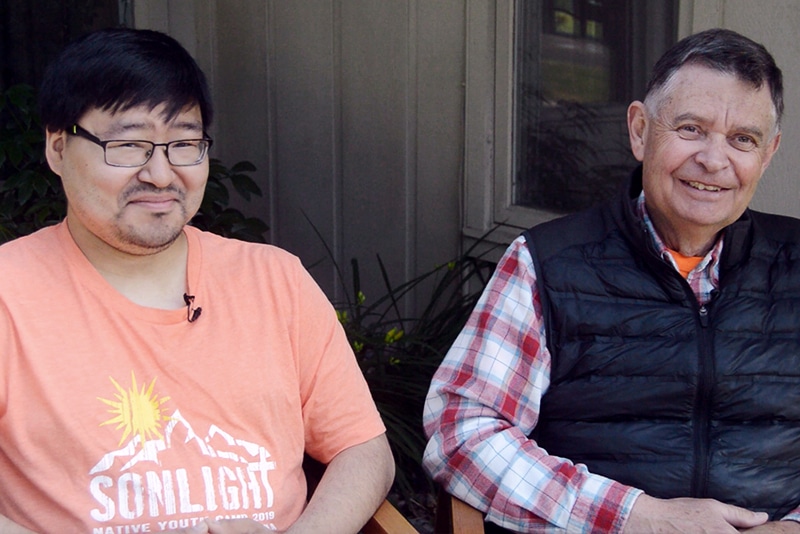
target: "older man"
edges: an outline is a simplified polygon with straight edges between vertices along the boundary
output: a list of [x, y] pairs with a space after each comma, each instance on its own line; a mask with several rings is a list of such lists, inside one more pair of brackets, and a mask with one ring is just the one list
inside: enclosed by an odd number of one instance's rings
[[632, 154], [642, 163], [615, 202], [530, 229], [511, 245], [467, 324], [434, 377], [423, 418], [430, 441], [423, 461], [433, 477], [450, 492], [487, 513], [488, 521], [523, 532], [738, 532], [800, 532], [800, 366], [800, 220], [749, 211], [748, 205], [781, 140], [782, 74], [765, 47], [731, 31], [711, 30], [685, 38], [657, 62], [644, 102], [632, 102], [627, 113]]

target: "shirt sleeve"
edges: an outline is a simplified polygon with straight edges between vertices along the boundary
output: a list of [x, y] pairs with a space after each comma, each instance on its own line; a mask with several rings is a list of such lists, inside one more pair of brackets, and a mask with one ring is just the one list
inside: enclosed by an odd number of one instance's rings
[[435, 374], [425, 403], [424, 426], [429, 440], [422, 463], [435, 480], [452, 494], [487, 514], [487, 519], [504, 527], [523, 532], [620, 532], [640, 491], [590, 472], [584, 466], [549, 454], [528, 437], [538, 422], [541, 400], [549, 385], [551, 358], [546, 345], [544, 326], [533, 264], [523, 236], [512, 243], [501, 260], [469, 319]]
[[384, 433], [385, 427], [374, 402], [367, 384], [334, 309], [322, 291], [305, 270], [299, 269], [298, 292], [299, 298], [297, 324], [295, 335], [301, 360], [300, 387], [303, 406], [303, 421], [305, 432], [305, 448], [309, 455], [326, 464], [340, 452], [352, 446], [361, 444]]
[[782, 520], [789, 521], [800, 522], [800, 506], [799, 506], [793, 510], [788, 514], [782, 518], [780, 519]]

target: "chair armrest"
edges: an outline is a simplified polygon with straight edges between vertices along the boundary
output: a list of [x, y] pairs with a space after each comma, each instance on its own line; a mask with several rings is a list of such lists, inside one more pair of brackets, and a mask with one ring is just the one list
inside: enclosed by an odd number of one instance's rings
[[451, 512], [453, 528], [453, 534], [484, 534], [484, 518], [482, 513], [468, 504], [453, 496], [450, 496], [451, 500]]
[[418, 534], [418, 532], [392, 504], [387, 500], [385, 500], [363, 528], [361, 529], [362, 534]]
[[481, 512], [468, 504], [440, 489], [437, 501], [436, 521], [435, 532], [445, 534], [484, 534], [484, 518]]

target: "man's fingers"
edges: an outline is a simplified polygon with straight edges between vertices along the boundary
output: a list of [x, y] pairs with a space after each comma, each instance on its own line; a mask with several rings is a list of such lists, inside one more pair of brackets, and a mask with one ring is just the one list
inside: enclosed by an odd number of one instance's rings
[[725, 504], [722, 513], [722, 517], [732, 525], [738, 528], [751, 528], [765, 523], [768, 519], [768, 514], [764, 512], [755, 512], [736, 506]]
[[163, 534], [209, 534], [208, 524], [203, 520], [196, 524], [191, 527], [166, 532]]
[[249, 519], [232, 519], [222, 521], [208, 520], [209, 534], [264, 534], [270, 531], [265, 526]]

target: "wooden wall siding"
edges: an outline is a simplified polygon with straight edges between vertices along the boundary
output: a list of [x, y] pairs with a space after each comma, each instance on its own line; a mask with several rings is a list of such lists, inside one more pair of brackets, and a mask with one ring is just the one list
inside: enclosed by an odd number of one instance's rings
[[[343, 258], [355, 257], [362, 260], [365, 279], [369, 272], [378, 274], [373, 257], [376, 253], [390, 261], [390, 275], [400, 282], [416, 254], [416, 164], [417, 76], [415, 49], [416, 12], [410, 2], [375, 2], [371, 0], [351, 0], [340, 4], [340, 22], [337, 29], [341, 45], [339, 60], [341, 107], [341, 209], [338, 216], [341, 226]], [[367, 295], [376, 296], [376, 288], [367, 290]]]
[[[336, 254], [337, 261], [349, 271], [350, 258], [359, 258], [369, 294], [379, 293], [376, 253], [387, 263], [392, 279], [398, 283], [456, 256], [459, 247], [460, 209], [459, 191], [463, 137], [464, 6], [461, 0], [308, 0], [255, 0], [179, 1], [138, 0], [135, 25], [166, 30], [182, 40], [210, 75], [217, 107], [215, 155], [230, 163], [244, 158], [258, 165], [258, 178], [270, 198], [255, 205], [259, 215], [269, 220], [271, 241], [299, 255], [309, 267], [326, 258], [324, 248], [303, 215], [305, 211]], [[312, 268], [312, 273], [333, 298], [341, 298], [330, 261]]]

